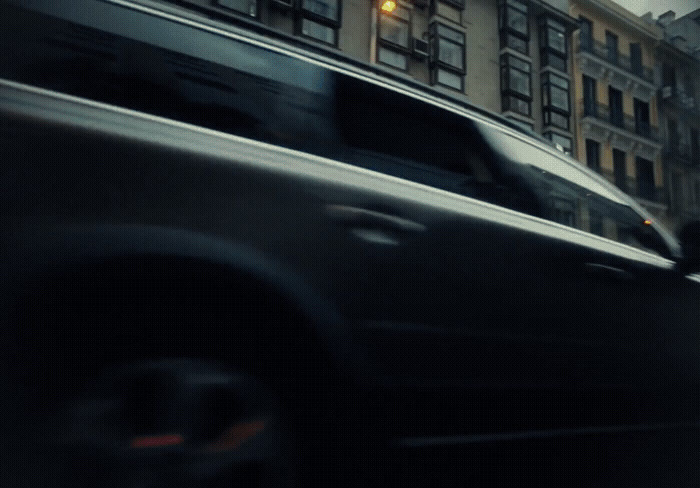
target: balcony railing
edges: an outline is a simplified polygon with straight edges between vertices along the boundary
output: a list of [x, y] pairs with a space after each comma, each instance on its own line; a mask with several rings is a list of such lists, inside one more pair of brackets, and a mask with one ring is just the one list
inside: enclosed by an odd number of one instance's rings
[[694, 97], [675, 87], [671, 86], [665, 86], [659, 90], [658, 97], [662, 102], [669, 103], [680, 109], [696, 112], [700, 112], [700, 108]]
[[583, 103], [583, 111], [584, 117], [591, 117], [608, 123], [612, 125], [659, 143], [659, 132], [658, 127], [653, 126], [646, 122], [636, 121], [634, 117], [617, 111], [611, 112], [609, 106], [599, 103], [595, 104], [587, 103]]
[[579, 48], [581, 51], [589, 53], [604, 61], [630, 73], [650, 83], [654, 83], [653, 69], [641, 65], [634, 65], [629, 56], [617, 52], [616, 55], [609, 53], [608, 48], [605, 44], [590, 38], [580, 37]]
[[698, 159], [700, 155], [694, 155], [690, 144], [675, 142], [668, 142], [670, 143], [663, 148], [663, 154], [667, 157], [671, 157], [675, 159], [679, 162], [689, 166], [694, 166], [700, 164]]

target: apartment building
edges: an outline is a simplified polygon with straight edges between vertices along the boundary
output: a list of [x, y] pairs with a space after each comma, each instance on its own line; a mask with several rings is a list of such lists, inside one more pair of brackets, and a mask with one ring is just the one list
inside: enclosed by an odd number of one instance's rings
[[574, 36], [574, 81], [576, 152], [576, 158], [603, 175], [663, 221], [667, 221], [668, 206], [664, 194], [665, 183], [661, 158], [662, 143], [659, 132], [659, 118], [657, 106], [657, 88], [654, 75], [655, 47], [663, 35], [659, 27], [648, 23], [610, 0], [571, 0], [570, 14], [579, 21], [580, 29]]
[[158, 0], [171, 6], [244, 26], [266, 26], [314, 45], [322, 46], [365, 63], [377, 65], [454, 97], [463, 99], [496, 113], [501, 113], [518, 124], [545, 135], [571, 154], [574, 149], [571, 94], [571, 34], [578, 26], [568, 14], [569, 0], [218, 0]]
[[658, 68], [660, 75], [660, 87], [658, 95], [660, 124], [663, 143], [662, 158], [665, 178], [668, 183], [666, 195], [669, 210], [670, 226], [678, 230], [686, 222], [700, 219], [700, 86], [698, 80], [700, 76], [700, 9], [678, 19], [672, 11], [665, 13], [654, 23], [663, 29], [663, 39], [657, 49]]

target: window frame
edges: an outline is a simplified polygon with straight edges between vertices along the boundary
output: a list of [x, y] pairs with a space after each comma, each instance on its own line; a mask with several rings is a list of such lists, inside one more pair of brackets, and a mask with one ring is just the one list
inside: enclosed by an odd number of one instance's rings
[[[616, 148], [612, 148], [612, 156], [613, 168], [614, 184], [621, 190], [626, 193], [628, 192], [627, 177], [627, 154], [626, 152]], [[621, 155], [621, 159], [617, 156]]]
[[[216, 0], [215, 6], [223, 8], [249, 17], [258, 18], [260, 10], [259, 5], [260, 4], [259, 0], [248, 0], [248, 11], [244, 11], [229, 5], [227, 5], [224, 3], [230, 0]], [[250, 13], [252, 5], [254, 8], [254, 13]], [[230, 1], [235, 2], [235, 0]]]
[[[568, 78], [549, 71], [542, 72], [541, 80], [543, 112], [543, 122], [545, 126], [552, 125], [567, 130], [570, 128], [571, 101], [570, 96], [570, 90], [571, 84]], [[564, 90], [566, 94], [566, 108], [560, 107], [552, 103], [553, 100], [552, 93], [554, 89], [559, 90]], [[558, 114], [567, 121], [563, 124], [557, 124], [552, 122], [552, 114]], [[557, 79], [566, 83], [566, 89], [552, 81]]]
[[[654, 170], [654, 162], [650, 160], [637, 156], [635, 159], [635, 163], [637, 186], [637, 197], [651, 201], [656, 201], [656, 184]], [[651, 175], [651, 186], [650, 183], [640, 176], [646, 175], [647, 173]]]
[[[569, 48], [566, 33], [566, 27], [556, 20], [548, 16], [541, 16], [539, 22], [539, 33], [540, 45], [541, 65], [550, 67], [566, 73], [567, 71], [568, 52]], [[552, 30], [562, 34], [564, 48], [562, 52], [551, 45], [551, 35]]]
[[[442, 86], [458, 91], [463, 92], [464, 88], [464, 77], [466, 74], [466, 34], [462, 31], [453, 28], [439, 21], [434, 21], [429, 26], [430, 76], [431, 84]], [[440, 59], [441, 46], [444, 43], [453, 47], [457, 47], [461, 54], [461, 66], [456, 66]], [[440, 82], [439, 77], [440, 71], [460, 77], [460, 89], [452, 85]], [[456, 40], [445, 35], [450, 33], [455, 35], [462, 39]]]
[[[499, 5], [499, 21], [500, 43], [501, 49], [505, 48], [509, 48], [526, 55], [529, 55], [530, 26], [529, 15], [529, 6], [527, 2], [523, 0], [500, 0]], [[525, 19], [525, 27], [524, 32], [516, 29], [511, 26], [510, 20], [512, 15], [522, 15]], [[511, 43], [511, 39], [523, 44], [522, 47]]]
[[460, 11], [463, 11], [465, 8], [465, 0], [432, 0], [430, 7], [430, 15], [437, 15], [437, 3], [439, 2], [443, 3]]
[[[600, 173], [601, 167], [601, 146], [599, 142], [592, 139], [585, 139], [586, 163], [587, 167], [592, 170], [596, 172]], [[593, 148], [596, 151], [592, 151]], [[592, 155], [595, 154], [595, 157]]]
[[615, 88], [610, 84], [608, 87], [608, 98], [609, 118], [609, 122], [616, 127], [624, 128], [624, 96], [622, 91]]
[[[579, 16], [578, 22], [579, 24], [579, 41], [580, 49], [590, 52], [593, 51], [594, 42], [593, 21], [583, 16]], [[586, 25], [587, 29], [583, 27]]]
[[615, 65], [617, 65], [619, 61], [619, 36], [611, 31], [606, 30], [606, 40], [605, 44], [606, 48], [606, 57], [607, 61]]
[[[335, 47], [338, 47], [339, 31], [342, 24], [342, 0], [336, 0], [336, 4], [337, 18], [333, 18], [320, 14], [304, 7], [304, 3], [314, 1], [318, 3], [324, 3], [317, 0], [294, 0], [296, 34], [308, 39]], [[304, 33], [304, 21], [317, 25], [322, 28], [333, 30], [333, 41], [329, 42], [325, 39]]]
[[[501, 89], [502, 103], [502, 109], [505, 111], [509, 110], [524, 115], [531, 116], [533, 95], [532, 84], [532, 63], [516, 56], [510, 53], [503, 53], [500, 57]], [[517, 72], [517, 74], [527, 75], [528, 94], [524, 93], [512, 87], [513, 71]], [[524, 103], [527, 103], [528, 108], [527, 113], [520, 110], [513, 110], [510, 102], [511, 98], [517, 99]], [[517, 60], [517, 62], [525, 64], [529, 67], [527, 72], [513, 65], [511, 59]], [[504, 103], [507, 99], [510, 103]]]
[[573, 137], [563, 135], [557, 132], [550, 131], [543, 132], [543, 136], [551, 141], [556, 144], [560, 143], [554, 140], [555, 136], [556, 137], [567, 140], [568, 143], [565, 147], [563, 144], [559, 144], [563, 147], [565, 154], [569, 155], [573, 154]]
[[[384, 12], [380, 10], [377, 11], [377, 29], [376, 33], [377, 39], [377, 49], [376, 56], [377, 62], [390, 67], [404, 71], [407, 71], [409, 66], [409, 56], [411, 52], [411, 48], [412, 10], [405, 6], [398, 4], [394, 12]], [[406, 35], [406, 44], [404, 45], [393, 41], [382, 36], [382, 20], [389, 19], [397, 25], [401, 25], [405, 29]], [[391, 52], [402, 57], [405, 62], [405, 67], [400, 67], [385, 61], [380, 60], [380, 53], [382, 49]]]
[[307, 2], [314, 2], [320, 4], [326, 3], [331, 0], [318, 1], [320, 0], [297, 0], [298, 9], [302, 17], [303, 17], [315, 22], [337, 28], [341, 27], [342, 21], [342, 0], [335, 0], [336, 5], [335, 8], [337, 14], [335, 18], [325, 16], [307, 8], [303, 5]]

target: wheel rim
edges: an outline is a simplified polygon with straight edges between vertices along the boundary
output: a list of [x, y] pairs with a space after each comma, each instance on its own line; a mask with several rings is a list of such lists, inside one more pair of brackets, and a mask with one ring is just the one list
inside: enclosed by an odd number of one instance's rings
[[119, 365], [107, 368], [61, 409], [63, 432], [59, 437], [59, 448], [66, 459], [64, 478], [84, 486], [156, 487], [191, 486], [288, 486], [293, 484], [290, 456], [291, 444], [287, 429], [283, 428], [280, 404], [270, 389], [250, 374], [210, 361], [183, 359], [169, 359]]

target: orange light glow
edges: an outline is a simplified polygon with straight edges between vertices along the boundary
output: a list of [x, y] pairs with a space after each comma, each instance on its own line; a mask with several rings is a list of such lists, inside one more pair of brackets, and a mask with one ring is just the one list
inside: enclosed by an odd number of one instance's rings
[[183, 437], [179, 434], [169, 434], [165, 435], [135, 437], [131, 442], [131, 448], [137, 448], [162, 447], [180, 444], [184, 442]]
[[380, 9], [384, 12], [389, 13], [393, 12], [396, 8], [398, 3], [394, 0], [384, 0], [381, 5]]
[[265, 429], [265, 421], [251, 421], [235, 424], [230, 427], [216, 440], [206, 446], [206, 450], [210, 452], [219, 452], [229, 450], [236, 449], [246, 441]]
[[652, 224], [652, 221], [647, 219], [648, 220], [644, 220], [643, 224], [648, 226]]

